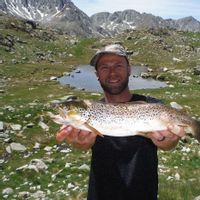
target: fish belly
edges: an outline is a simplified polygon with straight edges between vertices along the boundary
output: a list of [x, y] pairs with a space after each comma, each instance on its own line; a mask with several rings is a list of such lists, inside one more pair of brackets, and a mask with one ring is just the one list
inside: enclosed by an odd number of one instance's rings
[[119, 137], [129, 136], [140, 135], [145, 135], [150, 132], [166, 130], [168, 126], [161, 121], [156, 119], [155, 120], [151, 120], [147, 121], [139, 120], [135, 121], [131, 120], [124, 120], [120, 122], [120, 120], [118, 123], [114, 122], [104, 123], [94, 122], [90, 125], [103, 135]]

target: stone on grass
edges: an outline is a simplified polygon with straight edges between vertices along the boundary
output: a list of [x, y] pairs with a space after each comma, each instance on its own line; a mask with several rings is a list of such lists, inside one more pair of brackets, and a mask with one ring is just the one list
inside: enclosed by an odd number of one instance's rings
[[11, 188], [10, 187], [3, 189], [2, 194], [3, 195], [9, 195], [13, 193], [15, 191]]
[[19, 143], [12, 142], [10, 145], [11, 152], [12, 151], [25, 152], [27, 150], [25, 146]]

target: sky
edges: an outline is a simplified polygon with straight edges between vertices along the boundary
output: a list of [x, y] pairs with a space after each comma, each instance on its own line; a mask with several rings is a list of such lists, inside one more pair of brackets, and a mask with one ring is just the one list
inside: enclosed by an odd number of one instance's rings
[[96, 13], [101, 12], [108, 12], [112, 13], [116, 11], [122, 11], [128, 9], [132, 9], [137, 11], [141, 13], [150, 13], [156, 16], [160, 16], [164, 19], [177, 19], [189, 16], [193, 16], [195, 18], [199, 21], [200, 21], [200, 0], [71, 0], [78, 8], [84, 12], [89, 16]]

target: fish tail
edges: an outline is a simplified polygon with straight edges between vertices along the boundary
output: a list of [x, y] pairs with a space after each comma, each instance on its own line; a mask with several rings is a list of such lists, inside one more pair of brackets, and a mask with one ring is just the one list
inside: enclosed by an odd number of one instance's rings
[[194, 123], [194, 136], [200, 143], [200, 121], [195, 120]]

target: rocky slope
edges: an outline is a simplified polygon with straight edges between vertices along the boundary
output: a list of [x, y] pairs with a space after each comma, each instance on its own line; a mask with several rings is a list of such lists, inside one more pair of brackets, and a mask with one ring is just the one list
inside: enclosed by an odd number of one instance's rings
[[102, 36], [109, 36], [117, 34], [125, 31], [126, 30], [135, 29], [140, 30], [140, 29], [163, 28], [168, 28], [183, 31], [200, 32], [200, 22], [195, 19], [191, 16], [176, 20], [169, 19], [165, 20], [160, 17], [145, 13], [140, 13], [136, 11], [131, 9], [122, 11], [117, 11], [113, 13], [104, 12], [95, 14], [93, 16], [89, 17], [83, 12], [73, 4], [74, 3], [70, 0], [15, 0], [2, 0], [0, 3], [0, 11], [6, 14], [10, 14], [15, 16], [24, 18], [30, 20], [39, 22], [46, 26], [50, 26], [65, 32], [71, 35], [82, 36], [87, 37], [104, 35]]
[[0, 4], [0, 11], [6, 14], [10, 14], [19, 17], [34, 21], [40, 22], [42, 24], [46, 26], [50, 26], [55, 28], [60, 29], [65, 32], [72, 35], [77, 35], [88, 36], [93, 34], [92, 26], [90, 18], [83, 12], [79, 9], [69, 0], [20, 0], [22, 1], [14, 0], [3, 0]]
[[192, 17], [188, 17], [177, 20], [173, 20], [171, 19], [165, 20], [160, 17], [159, 17], [149, 14], [136, 12], [135, 10], [126, 10], [124, 11], [120, 11], [112, 13], [104, 12], [95, 14], [91, 16], [91, 19], [94, 26], [99, 26], [101, 27], [112, 34], [120, 33], [125, 30], [129, 29], [135, 29], [139, 30], [144, 29], [148, 29], [155, 28], [153, 29], [162, 28], [168, 28], [183, 31], [200, 32], [200, 22], [195, 19]]
[[74, 5], [72, 1], [68, 0], [25, 0], [9, 0], [4, 0], [0, 2], [0, 10], [1, 12], [30, 20], [39, 22], [46, 26], [50, 26], [57, 29], [61, 30], [71, 35], [77, 35], [89, 37], [102, 35], [106, 36], [110, 36], [119, 33], [123, 32], [128, 29], [140, 29], [163, 28], [167, 28], [185, 31], [200, 32], [200, 22], [192, 17], [188, 17], [177, 20], [173, 20], [171, 19], [165, 20], [160, 17], [145, 13], [140, 13], [134, 10], [129, 10], [119, 11], [112, 13], [104, 12], [95, 14], [89, 18], [87, 15]]

